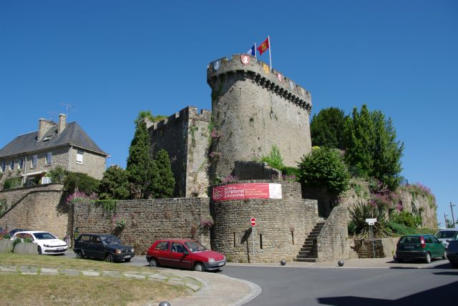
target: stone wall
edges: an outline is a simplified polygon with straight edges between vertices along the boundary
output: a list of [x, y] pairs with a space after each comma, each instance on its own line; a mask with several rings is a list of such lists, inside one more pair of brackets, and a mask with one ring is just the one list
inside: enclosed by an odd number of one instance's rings
[[379, 258], [390, 257], [392, 258], [395, 253], [396, 249], [397, 242], [399, 241], [399, 237], [392, 237], [388, 238], [366, 239], [355, 239], [353, 248], [357, 253], [359, 258]]
[[[209, 212], [209, 198], [172, 198], [170, 199], [130, 200], [123, 200], [117, 201], [115, 211], [106, 210], [100, 205], [92, 203], [79, 202], [74, 205], [74, 218], [73, 226], [74, 232], [81, 233], [116, 233], [125, 244], [134, 246], [136, 250], [136, 254], [145, 254], [147, 250], [156, 239], [165, 238], [195, 238], [201, 241], [205, 245], [210, 247], [209, 236], [209, 230], [201, 227], [201, 222], [210, 219]], [[125, 222], [124, 230], [116, 232], [116, 223], [123, 221]]]
[[207, 196], [208, 180], [207, 172], [208, 166], [207, 157], [209, 142], [209, 136], [208, 125], [210, 121], [211, 113], [205, 110], [198, 113], [197, 108], [191, 107], [187, 107], [166, 119], [154, 123], [148, 122], [147, 124], [151, 139], [153, 154], [161, 149], [165, 149], [169, 154], [172, 170], [174, 174], [176, 183], [175, 190], [175, 195], [182, 197]]
[[[318, 200], [319, 210], [320, 216], [327, 217], [334, 205], [342, 206], [351, 209], [359, 203], [368, 203], [370, 199], [370, 190], [367, 182], [363, 180], [353, 178], [351, 181], [351, 188], [343, 194], [337, 198], [326, 192], [326, 189], [322, 188], [307, 188], [302, 195], [306, 198], [313, 198]], [[434, 229], [437, 228], [437, 219], [436, 204], [429, 198], [423, 195], [410, 192], [405, 186], [401, 186], [396, 191], [402, 204], [403, 210], [416, 214], [421, 214], [422, 218], [422, 227]]]
[[324, 261], [336, 259], [340, 259], [349, 257], [347, 240], [348, 236], [347, 222], [348, 216], [348, 209], [345, 207], [338, 206], [334, 207], [320, 233], [317, 240], [318, 261]]
[[266, 64], [251, 56], [249, 64], [242, 64], [240, 55], [235, 55], [230, 59], [224, 59], [210, 64], [207, 71], [207, 80], [212, 89], [212, 118], [214, 127], [220, 135], [219, 139], [213, 140], [211, 151], [216, 156], [211, 175], [217, 178], [224, 178], [233, 173], [235, 161], [248, 161], [259, 160], [270, 153], [274, 145], [279, 148], [286, 166], [295, 166], [302, 156], [311, 151], [311, 142], [309, 124], [309, 114], [311, 107], [311, 98], [310, 93], [282, 75], [280, 72], [270, 69]]
[[7, 201], [8, 209], [0, 218], [0, 226], [9, 230], [16, 228], [21, 228], [33, 230], [42, 230], [51, 232], [60, 238], [64, 238], [69, 233], [68, 229], [69, 211], [67, 206], [62, 202], [63, 186], [58, 184], [52, 184], [35, 187], [27, 188], [22, 188], [5, 191], [0, 192], [0, 199], [4, 199]]
[[[314, 226], [318, 217], [317, 212], [317, 204], [315, 200], [305, 200], [301, 198], [300, 186], [298, 183], [281, 181], [282, 189], [283, 199], [251, 199], [233, 201], [211, 202], [211, 208], [215, 223], [212, 233], [212, 248], [225, 254], [230, 261], [239, 262], [275, 262], [283, 259], [291, 261], [296, 257], [304, 242], [306, 237]], [[256, 217], [256, 227], [252, 230], [250, 223], [250, 217]]]

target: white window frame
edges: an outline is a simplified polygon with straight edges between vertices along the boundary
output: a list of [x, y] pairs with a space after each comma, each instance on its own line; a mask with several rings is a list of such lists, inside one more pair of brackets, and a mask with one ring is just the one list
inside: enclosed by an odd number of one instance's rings
[[76, 153], [76, 163], [79, 164], [84, 164], [84, 151], [78, 149]]

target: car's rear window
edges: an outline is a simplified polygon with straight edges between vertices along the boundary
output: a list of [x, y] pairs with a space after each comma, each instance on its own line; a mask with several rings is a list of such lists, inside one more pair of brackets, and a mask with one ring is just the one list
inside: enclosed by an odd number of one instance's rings
[[440, 239], [453, 238], [457, 235], [458, 231], [440, 231], [435, 235]]
[[420, 237], [418, 236], [405, 236], [400, 239], [400, 243], [406, 243], [404, 244], [415, 243], [420, 243]]

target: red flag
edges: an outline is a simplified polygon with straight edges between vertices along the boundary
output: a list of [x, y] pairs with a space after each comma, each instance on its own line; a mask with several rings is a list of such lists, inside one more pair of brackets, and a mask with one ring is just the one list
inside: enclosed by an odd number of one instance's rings
[[259, 50], [260, 55], [268, 49], [269, 49], [269, 39], [267, 38], [264, 42], [257, 47], [258, 52]]

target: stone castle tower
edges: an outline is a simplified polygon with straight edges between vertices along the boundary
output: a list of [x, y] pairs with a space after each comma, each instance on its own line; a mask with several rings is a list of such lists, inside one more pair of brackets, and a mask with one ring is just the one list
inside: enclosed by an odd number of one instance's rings
[[[269, 154], [274, 146], [278, 147], [283, 158], [284, 164], [288, 166], [296, 166], [301, 157], [311, 151], [311, 143], [309, 117], [312, 105], [309, 92], [266, 64], [249, 55], [233, 55], [231, 59], [224, 58], [211, 62], [207, 69], [207, 81], [212, 90], [212, 111], [203, 110], [199, 113], [195, 107], [187, 107], [166, 119], [155, 123], [147, 123], [152, 141], [153, 151], [163, 148], [168, 150], [176, 180], [176, 195], [183, 197], [199, 197], [207, 195], [208, 186], [231, 175], [237, 174], [236, 165], [240, 162], [249, 162], [258, 161]], [[245, 173], [244, 178], [259, 178]]]
[[213, 139], [212, 150], [214, 157], [218, 159], [214, 164], [213, 170], [216, 177], [224, 178], [233, 173], [235, 161], [256, 161], [269, 154], [274, 146], [278, 147], [286, 166], [296, 166], [301, 157], [311, 151], [311, 142], [309, 122], [309, 117], [312, 105], [310, 93], [279, 72], [272, 69], [266, 64], [251, 56], [243, 54], [234, 56], [230, 59], [223, 58], [210, 64], [207, 71], [207, 81], [212, 89], [212, 120], [214, 134], [219, 137]]

